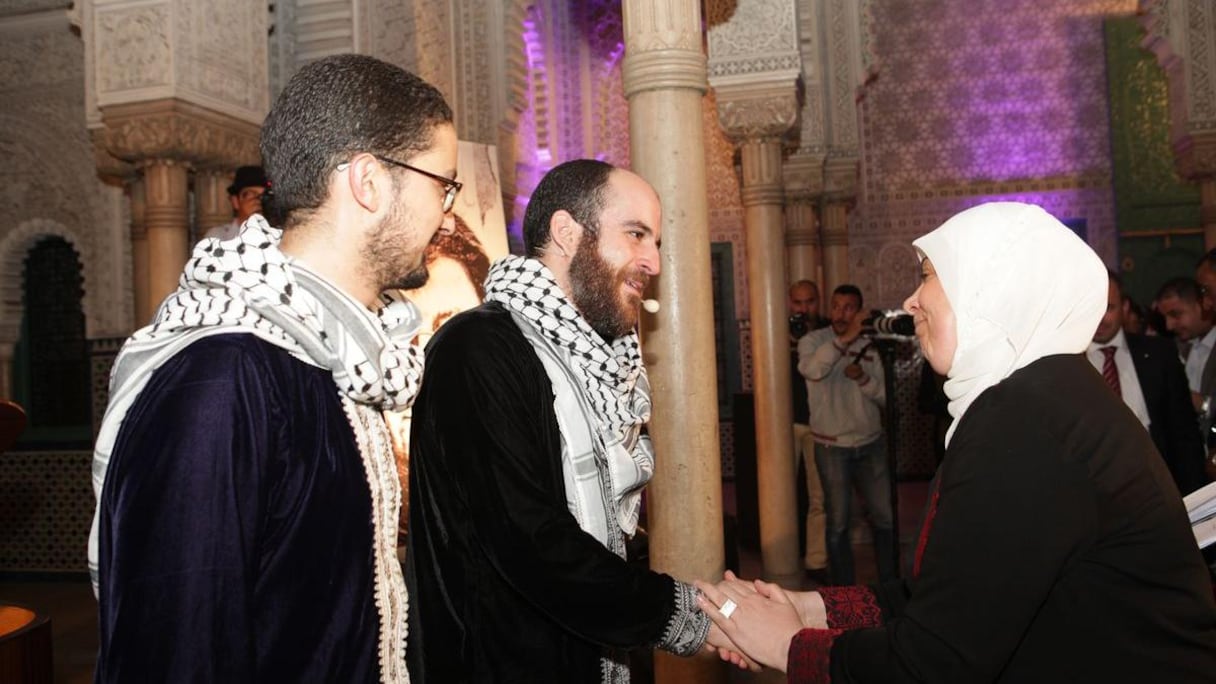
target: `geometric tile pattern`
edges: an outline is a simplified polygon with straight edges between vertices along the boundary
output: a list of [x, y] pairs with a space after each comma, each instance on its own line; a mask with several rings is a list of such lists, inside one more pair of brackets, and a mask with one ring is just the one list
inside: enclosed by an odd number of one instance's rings
[[910, 341], [896, 343], [893, 349], [892, 367], [893, 375], [887, 382], [887, 400], [892, 403], [896, 421], [894, 429], [888, 431], [895, 445], [896, 479], [920, 479], [933, 476], [936, 466], [936, 459], [933, 448], [933, 418], [919, 410], [919, 399], [923, 362], [918, 345]]
[[1111, 6], [1111, 2], [1024, 3], [975, 0], [892, 0], [872, 4], [882, 74], [865, 92], [865, 106], [877, 114], [868, 118], [866, 189], [914, 190], [969, 181], [1000, 181], [1110, 171], [1103, 26], [1094, 6]]
[[725, 479], [733, 479], [735, 475], [734, 428], [734, 422], [719, 422], [721, 468], [721, 477]]
[[879, 77], [866, 87], [859, 108], [863, 142], [860, 197], [850, 225], [850, 278], [858, 282], [876, 307], [896, 307], [915, 285], [915, 259], [907, 244], [965, 207], [997, 199], [1035, 202], [1061, 219], [1084, 219], [1092, 248], [1112, 267], [1116, 254], [1102, 17], [1135, 11], [1136, 0], [1076, 0], [1065, 3], [1013, 3], [990, 0], [887, 0], [870, 4]]
[[84, 573], [86, 569], [86, 544], [95, 504], [91, 482], [92, 451], [65, 451], [61, 452], [10, 452], [2, 454], [3, 466], [0, 470], [0, 572], [20, 572]]

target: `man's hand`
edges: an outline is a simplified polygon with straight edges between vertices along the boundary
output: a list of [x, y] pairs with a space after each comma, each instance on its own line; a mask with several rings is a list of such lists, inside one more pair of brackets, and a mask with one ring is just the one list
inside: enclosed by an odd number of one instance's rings
[[868, 314], [865, 310], [859, 310], [854, 315], [850, 321], [848, 326], [838, 339], [841, 344], [846, 347], [859, 337], [862, 331], [862, 324]]
[[857, 382], [861, 382], [866, 375], [861, 366], [857, 363], [852, 363], [845, 366], [844, 373], [846, 377]]
[[[780, 587], [759, 581], [751, 584], [739, 580], [728, 572], [727, 578], [716, 587], [704, 582], [695, 583], [703, 594], [697, 598], [701, 608], [729, 640], [748, 657], [763, 665], [786, 671], [788, 664], [788, 652], [792, 638], [803, 626], [797, 610]], [[729, 617], [723, 614], [721, 608], [729, 599], [735, 606]], [[723, 654], [723, 659], [740, 664], [735, 658]]]
[[783, 590], [785, 596], [795, 608], [804, 628], [828, 629], [826, 606], [819, 592], [815, 591], [806, 592], [787, 590]]
[[739, 647], [732, 642], [716, 624], [712, 624], [705, 643], [703, 650], [711, 653], [716, 652], [723, 661], [730, 662], [741, 669], [747, 669], [753, 672], [758, 672], [762, 670], [761, 666], [745, 656]]

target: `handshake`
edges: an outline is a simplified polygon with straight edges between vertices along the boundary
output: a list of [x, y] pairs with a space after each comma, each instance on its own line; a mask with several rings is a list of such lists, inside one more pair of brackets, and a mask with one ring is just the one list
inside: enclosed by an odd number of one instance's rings
[[699, 581], [694, 584], [700, 592], [698, 599], [699, 607], [714, 622], [705, 645], [708, 650], [717, 652], [722, 659], [743, 668], [759, 670], [761, 666], [786, 671], [791, 640], [801, 630], [807, 628], [827, 629], [825, 605], [818, 592], [799, 592], [786, 590], [777, 585], [758, 580], [744, 581], [727, 570], [723, 580], [716, 585]]

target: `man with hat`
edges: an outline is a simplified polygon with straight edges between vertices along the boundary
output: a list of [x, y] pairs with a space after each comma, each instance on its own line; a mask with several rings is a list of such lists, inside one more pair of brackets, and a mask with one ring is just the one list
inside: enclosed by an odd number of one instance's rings
[[203, 238], [218, 238], [225, 241], [236, 237], [242, 224], [253, 214], [262, 212], [262, 197], [266, 190], [267, 184], [265, 173], [261, 166], [242, 166], [237, 169], [233, 183], [227, 189], [234, 216], [233, 220], [228, 223], [212, 227], [204, 233]]

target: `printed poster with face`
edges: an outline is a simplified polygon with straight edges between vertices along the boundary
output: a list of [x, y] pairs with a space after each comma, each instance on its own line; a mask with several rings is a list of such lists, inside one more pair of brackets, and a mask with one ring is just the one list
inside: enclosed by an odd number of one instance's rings
[[[463, 185], [454, 205], [455, 228], [451, 235], [438, 234], [425, 255], [430, 278], [423, 287], [402, 291], [420, 310], [424, 322], [416, 343], [423, 347], [443, 323], [456, 314], [481, 304], [484, 293], [483, 285], [491, 263], [509, 253], [496, 146], [460, 141], [458, 147], [457, 178]], [[391, 429], [403, 495], [400, 531], [404, 535], [408, 519], [408, 455], [409, 411], [398, 414], [386, 414]]]

